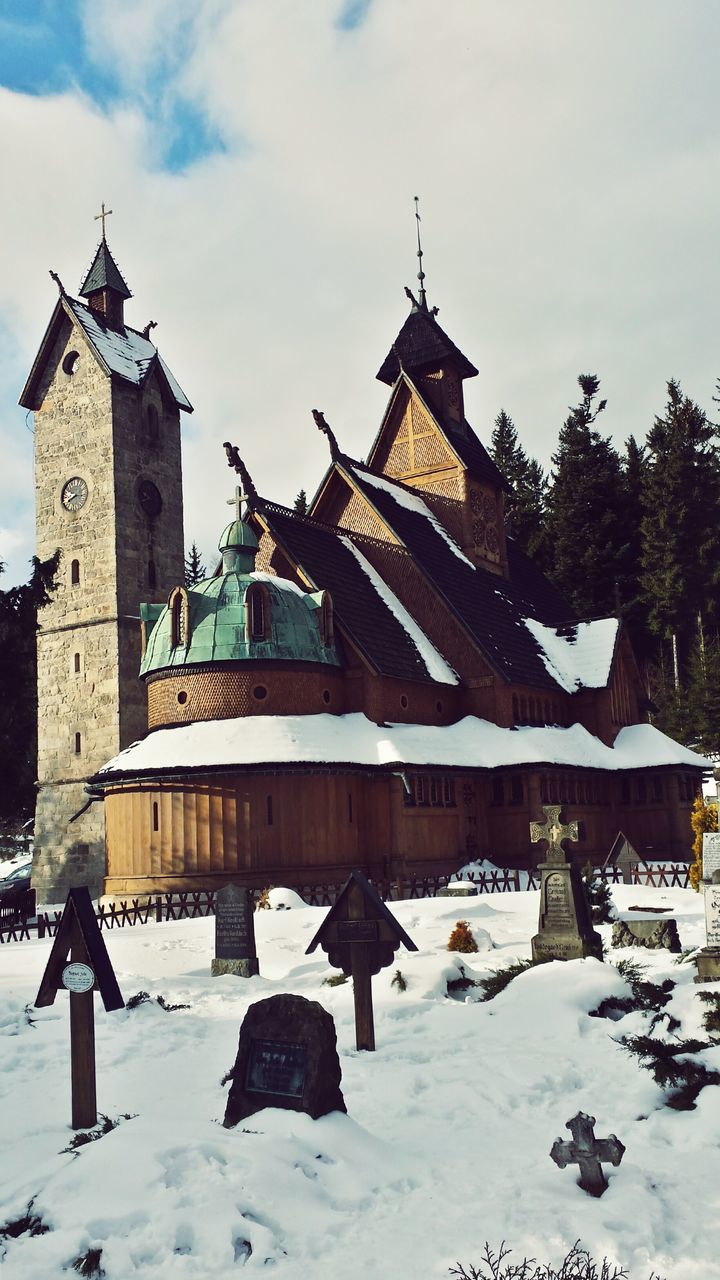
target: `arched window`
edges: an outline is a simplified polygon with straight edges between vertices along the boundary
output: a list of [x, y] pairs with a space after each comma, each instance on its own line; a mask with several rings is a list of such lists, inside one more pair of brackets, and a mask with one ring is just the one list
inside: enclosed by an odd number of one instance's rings
[[269, 595], [261, 584], [255, 583], [249, 589], [246, 596], [245, 607], [246, 637], [248, 641], [261, 641], [270, 637], [270, 618]]
[[188, 611], [188, 600], [185, 588], [179, 587], [172, 592], [168, 602], [171, 618], [171, 647], [186, 646], [189, 640]]
[[157, 801], [153, 801], [152, 809], [153, 815], [153, 831], [157, 832], [159, 829], [159, 806]]
[[78, 559], [73, 559], [71, 563], [71, 585], [74, 586], [79, 585], [80, 581], [80, 563]]
[[81, 669], [81, 656], [79, 652], [74, 652], [74, 673], [80, 673]]
[[156, 568], [154, 560], [150, 559], [148, 562], [148, 585], [150, 589], [155, 589], [157, 585], [157, 579]]
[[82, 741], [80, 732], [76, 732], [74, 736], [75, 744], [75, 754], [80, 756], [82, 748]]

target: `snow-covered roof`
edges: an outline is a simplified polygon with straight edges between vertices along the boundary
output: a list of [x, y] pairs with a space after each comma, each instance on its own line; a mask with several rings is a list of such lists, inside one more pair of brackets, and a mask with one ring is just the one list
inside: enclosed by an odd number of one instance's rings
[[348, 548], [359, 563], [375, 589], [406, 632], [417, 649], [431, 679], [439, 683], [450, 684], [458, 684], [458, 677], [453, 668], [449, 665], [379, 574], [347, 536], [340, 535], [340, 539]]
[[444, 526], [423, 500], [411, 492], [401, 483], [386, 477], [382, 477], [372, 472], [366, 467], [355, 464], [350, 468], [354, 474], [362, 478], [366, 484], [389, 493], [400, 506], [421, 516], [433, 526], [456, 556], [471, 568], [476, 568], [465, 555]]
[[712, 762], [676, 743], [648, 723], [622, 728], [611, 749], [581, 726], [504, 728], [472, 716], [448, 727], [407, 724], [377, 725], [359, 712], [345, 715], [259, 716], [197, 722], [190, 725], [156, 730], [109, 761], [96, 776], [97, 780], [157, 772], [289, 764], [341, 764], [375, 768], [414, 766], [475, 769], [491, 769], [536, 764], [618, 771], [671, 765], [711, 769]]
[[136, 385], [142, 384], [154, 360], [158, 362], [179, 408], [192, 412], [192, 406], [152, 342], [137, 331], [126, 327], [116, 330], [104, 325], [90, 308], [72, 298], [66, 298], [67, 305], [100, 358], [109, 370]]
[[618, 619], [610, 617], [559, 628], [549, 627], [531, 618], [524, 618], [525, 625], [539, 646], [541, 659], [551, 676], [562, 688], [571, 693], [581, 688], [604, 688], [608, 682], [619, 626]]

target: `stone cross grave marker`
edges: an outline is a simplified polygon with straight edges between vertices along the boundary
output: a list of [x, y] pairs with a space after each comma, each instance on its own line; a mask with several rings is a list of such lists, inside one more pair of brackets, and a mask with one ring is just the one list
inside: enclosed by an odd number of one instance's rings
[[297, 995], [281, 994], [256, 1002], [250, 1006], [241, 1025], [236, 1059], [230, 1075], [231, 1083], [223, 1124], [228, 1128], [258, 1111], [270, 1107], [303, 1111], [315, 1119], [332, 1111], [347, 1111], [341, 1090], [341, 1073], [333, 1018], [319, 1003]]
[[572, 1163], [578, 1164], [580, 1172], [579, 1185], [588, 1193], [597, 1197], [601, 1196], [609, 1185], [603, 1173], [601, 1162], [610, 1163], [615, 1167], [619, 1166], [625, 1151], [623, 1143], [613, 1134], [604, 1139], [597, 1139], [594, 1134], [595, 1118], [579, 1111], [565, 1126], [571, 1131], [572, 1141], [556, 1139], [550, 1153], [552, 1160], [562, 1169]]
[[538, 932], [532, 939], [532, 957], [537, 962], [554, 959], [565, 960], [592, 956], [602, 960], [602, 941], [600, 935], [592, 929], [591, 916], [587, 897], [578, 866], [567, 862], [563, 846], [565, 840], [577, 841], [579, 837], [578, 822], [572, 822], [565, 825], [560, 820], [561, 806], [542, 806], [547, 819], [544, 824], [533, 822], [529, 825], [531, 842], [546, 841], [548, 846], [545, 862], [539, 864], [541, 887]]
[[219, 976], [229, 974], [245, 977], [258, 975], [259, 969], [254, 933], [254, 901], [252, 891], [229, 883], [217, 892], [215, 900], [215, 957], [212, 962], [211, 976]]

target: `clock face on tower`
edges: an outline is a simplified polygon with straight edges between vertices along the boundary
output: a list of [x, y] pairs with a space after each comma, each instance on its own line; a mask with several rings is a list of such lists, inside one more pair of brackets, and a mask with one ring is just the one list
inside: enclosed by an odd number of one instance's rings
[[88, 496], [88, 487], [86, 481], [82, 478], [77, 476], [70, 479], [64, 486], [61, 493], [61, 499], [63, 507], [70, 512], [75, 512], [80, 510], [84, 506]]

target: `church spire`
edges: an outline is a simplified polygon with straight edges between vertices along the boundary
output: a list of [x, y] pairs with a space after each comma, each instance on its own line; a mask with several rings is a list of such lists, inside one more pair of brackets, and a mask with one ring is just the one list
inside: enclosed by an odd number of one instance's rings
[[417, 239], [417, 255], [419, 267], [417, 277], [419, 284], [418, 298], [419, 300], [419, 307], [423, 310], [427, 311], [427, 302], [426, 291], [424, 286], [425, 274], [423, 270], [423, 255], [420, 232], [419, 196], [414, 196]]
[[107, 324], [116, 329], [124, 327], [124, 301], [129, 299], [132, 295], [116, 264], [105, 238], [105, 219], [112, 211], [106, 210], [103, 201], [101, 214], [95, 216], [102, 220], [102, 237], [91, 265], [80, 288], [80, 296], [87, 298], [90, 308], [103, 316]]

